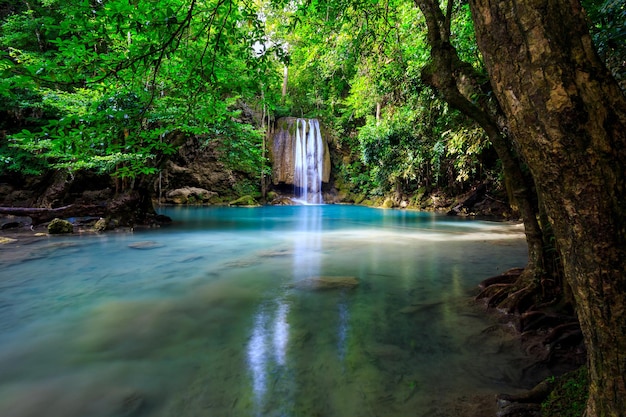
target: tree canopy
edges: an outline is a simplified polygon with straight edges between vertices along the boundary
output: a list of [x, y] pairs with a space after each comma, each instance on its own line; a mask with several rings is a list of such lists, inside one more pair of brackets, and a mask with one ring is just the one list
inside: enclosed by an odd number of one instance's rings
[[156, 2], [100, 1], [69, 1], [41, 0], [21, 3], [11, 9], [6, 4], [0, 39], [2, 112], [8, 115], [3, 127], [10, 134], [9, 141], [3, 143], [3, 170], [28, 170], [33, 172], [47, 167], [72, 170], [89, 168], [128, 177], [155, 172], [160, 156], [174, 153], [175, 147], [170, 139], [176, 132], [199, 136], [209, 140], [228, 137], [239, 146], [230, 147], [231, 161], [241, 161], [242, 168], [250, 170], [260, 163], [260, 135], [253, 126], [238, 123], [238, 100], [272, 100], [271, 84], [278, 78], [269, 53], [257, 53], [254, 46], [264, 41], [264, 27], [254, 4], [225, 1], [165, 0]]

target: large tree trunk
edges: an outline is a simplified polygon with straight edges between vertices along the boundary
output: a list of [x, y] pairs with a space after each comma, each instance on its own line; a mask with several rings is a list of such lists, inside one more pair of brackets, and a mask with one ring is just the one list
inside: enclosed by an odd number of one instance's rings
[[[509, 193], [516, 201], [524, 226], [529, 255], [528, 263], [518, 283], [505, 291], [516, 294], [517, 299], [511, 298], [504, 300], [501, 306], [508, 311], [516, 310], [518, 297], [526, 297], [527, 292], [536, 291], [542, 275], [546, 274], [543, 232], [538, 220], [538, 210], [533, 181], [528, 175], [524, 175], [521, 162], [516, 155], [509, 138], [503, 131], [501, 121], [504, 117], [499, 108], [484, 98], [490, 96], [479, 80], [483, 77], [468, 64], [462, 61], [450, 41], [453, 1], [449, 0], [445, 14], [440, 7], [438, 0], [415, 0], [415, 4], [419, 7], [425, 18], [428, 30], [428, 41], [431, 48], [431, 64], [422, 71], [422, 79], [429, 85], [436, 88], [450, 106], [460, 111], [480, 125], [488, 136], [501, 162]], [[474, 97], [484, 97], [477, 101]], [[528, 291], [518, 291], [526, 287]]]
[[586, 416], [626, 416], [626, 204], [626, 100], [615, 81], [595, 53], [585, 23], [583, 12], [578, 1], [539, 0], [470, 0], [479, 44], [496, 95], [507, 117], [508, 123], [521, 152], [532, 172], [563, 257], [564, 274], [572, 289], [587, 348], [591, 384]]

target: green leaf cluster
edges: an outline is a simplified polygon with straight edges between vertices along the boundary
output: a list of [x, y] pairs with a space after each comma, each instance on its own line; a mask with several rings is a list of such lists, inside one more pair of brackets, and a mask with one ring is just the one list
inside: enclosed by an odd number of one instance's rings
[[0, 112], [7, 116], [1, 126], [9, 135], [0, 137], [3, 162], [0, 171], [40, 172], [48, 168], [69, 170], [92, 169], [122, 177], [132, 177], [157, 172], [164, 157], [176, 151], [176, 140], [180, 133], [221, 141], [225, 162], [242, 171], [257, 172], [262, 164], [261, 150], [262, 132], [240, 119], [239, 103], [243, 101], [268, 107], [275, 106], [279, 98], [272, 92], [280, 81], [277, 61], [273, 55], [255, 53], [255, 46], [265, 42], [265, 26], [258, 13], [258, 4], [233, 0], [157, 0], [148, 2], [121, 0], [94, 1], [86, 0], [33, 0], [16, 7], [0, 21]]

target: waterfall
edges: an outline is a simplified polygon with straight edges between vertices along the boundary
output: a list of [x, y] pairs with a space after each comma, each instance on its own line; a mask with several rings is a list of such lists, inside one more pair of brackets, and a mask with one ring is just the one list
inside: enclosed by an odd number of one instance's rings
[[297, 119], [296, 126], [296, 137], [294, 161], [294, 184], [296, 199], [305, 204], [323, 204], [322, 191], [322, 183], [324, 156], [324, 144], [321, 135], [318, 119]]

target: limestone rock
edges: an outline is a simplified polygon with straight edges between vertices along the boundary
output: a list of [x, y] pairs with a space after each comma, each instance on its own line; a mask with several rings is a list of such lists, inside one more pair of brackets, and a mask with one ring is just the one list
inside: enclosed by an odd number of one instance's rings
[[[295, 132], [298, 118], [293, 117], [285, 117], [276, 121], [277, 129], [275, 134], [271, 139], [269, 145], [270, 154], [272, 162], [272, 180], [275, 185], [282, 184], [294, 185], [295, 148], [296, 136]], [[328, 183], [330, 179], [331, 164], [329, 147], [324, 135], [322, 133], [323, 147], [323, 153], [322, 182]]]
[[294, 201], [291, 198], [287, 197], [278, 197], [274, 199], [273, 199], [270, 204], [273, 205], [285, 206], [288, 205], [295, 205]]
[[182, 138], [186, 135], [181, 135], [182, 146], [179, 147], [178, 152], [170, 156], [155, 186], [159, 186], [162, 191], [161, 201], [171, 204], [178, 204], [169, 200], [167, 195], [176, 190], [187, 188], [196, 188], [210, 191], [209, 200], [181, 203], [186, 204], [200, 203], [205, 204], [220, 204], [236, 198], [235, 186], [247, 178], [247, 174], [232, 170], [222, 162], [223, 158], [224, 146], [223, 140], [219, 139], [209, 141], [195, 136]]
[[202, 188], [194, 187], [185, 187], [169, 191], [166, 195], [166, 201], [170, 203], [179, 204], [184, 204], [205, 203], [210, 202], [211, 199], [217, 196], [217, 193]]
[[73, 233], [73, 225], [69, 221], [57, 218], [55, 218], [49, 223], [48, 228], [48, 234], [62, 234]]

